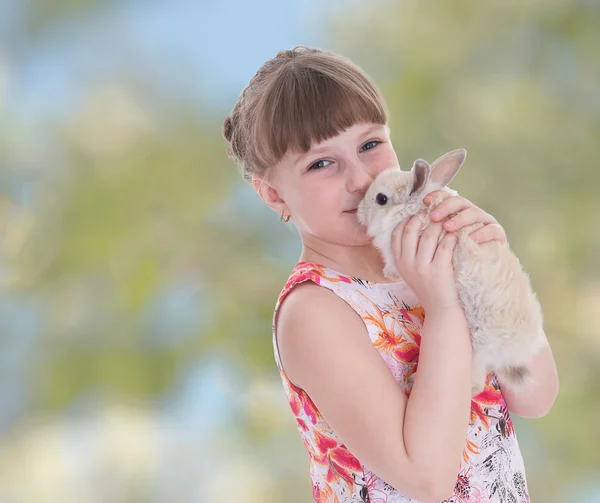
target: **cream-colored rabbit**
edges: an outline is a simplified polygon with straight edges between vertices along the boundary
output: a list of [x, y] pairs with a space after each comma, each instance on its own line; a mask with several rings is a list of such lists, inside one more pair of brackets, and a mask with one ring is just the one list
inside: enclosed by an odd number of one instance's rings
[[[472, 394], [476, 395], [482, 390], [488, 373], [495, 373], [501, 385], [519, 391], [533, 384], [533, 378], [527, 367], [528, 360], [547, 343], [543, 328], [543, 318], [541, 308], [526, 273], [508, 245], [497, 241], [477, 244], [467, 236], [483, 224], [473, 224], [457, 231], [458, 239], [454, 252], [453, 261], [458, 293], [470, 328], [473, 352]], [[439, 197], [427, 207], [423, 202], [425, 195], [435, 190], [443, 190], [454, 195], [458, 194], [446, 186], [459, 170], [466, 157], [465, 149], [458, 149], [445, 154], [430, 165], [422, 159], [416, 160], [410, 172], [394, 168], [381, 172], [373, 182], [359, 206], [357, 214], [359, 220], [366, 228], [385, 263], [384, 273], [389, 279], [400, 280], [392, 249], [392, 232], [400, 222], [418, 213], [424, 215], [422, 231], [430, 224], [429, 213], [442, 201]]]

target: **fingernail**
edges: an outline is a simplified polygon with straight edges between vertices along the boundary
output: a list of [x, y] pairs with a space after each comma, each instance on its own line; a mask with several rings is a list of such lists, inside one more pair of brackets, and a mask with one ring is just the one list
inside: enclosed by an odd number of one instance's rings
[[437, 218], [439, 216], [439, 212], [435, 211], [431, 213], [431, 216], [435, 218]]

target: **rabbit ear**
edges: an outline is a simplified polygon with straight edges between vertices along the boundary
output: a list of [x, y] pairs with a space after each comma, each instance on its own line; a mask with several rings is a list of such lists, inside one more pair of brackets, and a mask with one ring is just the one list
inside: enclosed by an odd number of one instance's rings
[[411, 170], [412, 176], [412, 186], [409, 195], [413, 195], [421, 193], [429, 180], [431, 172], [431, 166], [425, 161], [421, 159], [417, 159], [414, 163]]
[[466, 159], [466, 149], [456, 149], [445, 154], [432, 163], [431, 168], [431, 178], [433, 182], [442, 186], [447, 186], [456, 174]]

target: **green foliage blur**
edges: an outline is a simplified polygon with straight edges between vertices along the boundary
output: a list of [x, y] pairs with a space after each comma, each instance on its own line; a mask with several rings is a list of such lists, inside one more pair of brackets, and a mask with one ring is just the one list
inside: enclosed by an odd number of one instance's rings
[[[21, 62], [53, 47], [44, 44], [62, 30], [72, 33], [74, 50], [96, 22], [136, 2], [47, 0], [26, 3], [8, 2], [0, 17], [12, 15], [0, 40], [0, 106], [0, 502], [30, 503], [155, 502], [310, 502], [309, 464], [276, 371], [271, 340], [271, 319], [275, 300], [300, 252], [299, 237], [266, 208], [226, 155], [221, 126], [238, 95], [228, 94], [229, 108], [215, 108], [157, 84], [131, 47], [115, 47], [111, 79], [80, 75], [81, 91], [38, 111], [35, 103], [11, 103]], [[533, 502], [600, 502], [600, 321], [600, 169], [600, 2], [580, 0], [509, 2], [455, 0], [445, 2], [384, 1], [333, 3], [324, 11], [315, 45], [348, 55], [376, 81], [388, 102], [393, 143], [405, 170], [417, 156], [430, 160], [453, 148], [466, 147], [469, 157], [452, 187], [499, 219], [531, 279], [545, 311], [546, 329], [559, 368], [560, 394], [551, 413], [538, 420], [515, 419]], [[166, 73], [174, 68], [158, 58], [152, 64]], [[61, 70], [48, 67], [38, 76], [49, 79]], [[173, 79], [195, 79], [184, 70]], [[173, 37], [178, 27], [165, 26]]]

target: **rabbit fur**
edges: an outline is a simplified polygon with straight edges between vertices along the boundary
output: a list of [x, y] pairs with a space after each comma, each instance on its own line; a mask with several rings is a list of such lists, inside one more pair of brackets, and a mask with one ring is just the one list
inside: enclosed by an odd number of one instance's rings
[[[472, 382], [472, 396], [482, 392], [489, 372], [495, 374], [501, 386], [520, 391], [533, 385], [535, 380], [527, 367], [528, 360], [548, 343], [543, 330], [543, 319], [541, 307], [531, 287], [528, 275], [524, 272], [518, 259], [512, 252], [508, 244], [495, 241], [477, 244], [467, 236], [484, 225], [479, 222], [456, 231], [458, 239], [453, 256], [453, 265], [460, 302], [464, 310], [470, 331], [473, 351]], [[458, 193], [447, 186], [464, 162], [467, 153], [463, 148], [446, 153], [430, 165], [422, 159], [416, 159], [410, 172], [392, 168], [380, 173], [373, 181], [358, 207], [357, 216], [382, 256], [385, 266], [383, 275], [392, 280], [401, 280], [392, 249], [392, 233], [399, 223], [417, 213], [423, 222], [421, 234], [430, 223], [429, 213], [443, 200], [438, 197], [427, 207], [423, 202], [424, 196], [435, 190], [442, 190], [453, 195]], [[447, 233], [443, 229], [439, 240]]]

